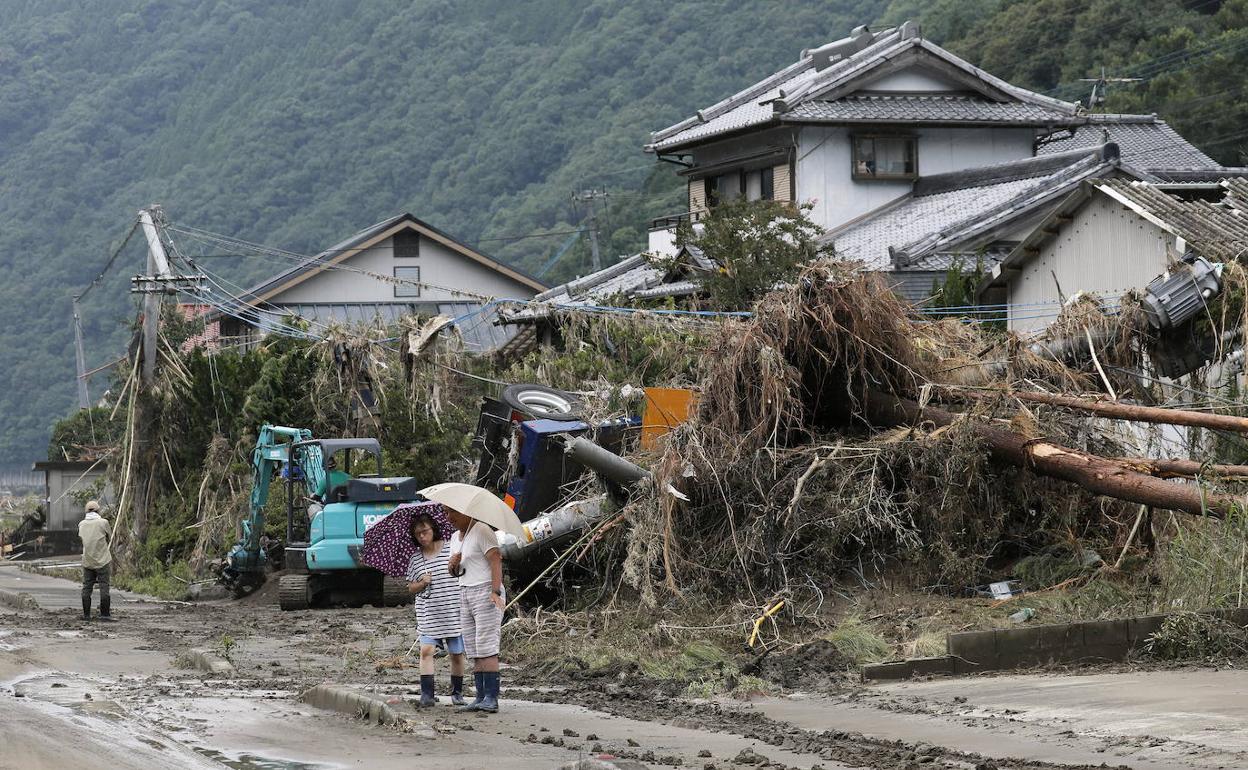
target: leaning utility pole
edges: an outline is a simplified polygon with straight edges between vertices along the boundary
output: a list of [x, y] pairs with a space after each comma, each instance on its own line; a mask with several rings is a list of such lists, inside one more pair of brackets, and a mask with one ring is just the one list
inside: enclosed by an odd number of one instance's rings
[[164, 223], [163, 213], [157, 204], [139, 211], [139, 221], [148, 242], [147, 273], [132, 278], [132, 293], [143, 293], [142, 364], [142, 383], [149, 388], [154, 381], [156, 361], [158, 356], [159, 324], [163, 295], [176, 293], [182, 291], [197, 293], [202, 290], [203, 277], [199, 275], [173, 275], [159, 229]]
[[[203, 275], [173, 275], [160, 230], [164, 224], [164, 216], [159, 206], [154, 205], [140, 211], [137, 219], [148, 241], [147, 273], [132, 278], [132, 293], [143, 293], [143, 315], [140, 383], [132, 390], [135, 404], [131, 426], [131, 456], [138, 459], [136, 467], [149, 469], [129, 481], [135, 485], [131, 496], [133, 515], [130, 524], [130, 538], [127, 555], [145, 539], [148, 514], [154, 494], [155, 474], [150, 470], [159, 467], [154, 454], [152, 435], [155, 429], [156, 413], [150, 402], [150, 394], [155, 382], [161, 308], [164, 295], [180, 292], [198, 293], [202, 291]], [[123, 487], [122, 500], [126, 496]]]

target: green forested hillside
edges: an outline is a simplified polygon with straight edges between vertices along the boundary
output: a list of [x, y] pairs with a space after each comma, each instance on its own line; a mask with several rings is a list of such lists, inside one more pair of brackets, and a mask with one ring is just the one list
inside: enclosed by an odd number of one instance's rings
[[[1237, 161], [1245, 50], [1246, 2], [1123, 0], [945, 0], [717, 1], [705, 0], [372, 0], [368, 2], [253, 0], [0, 0], [0, 463], [22, 463], [42, 453], [50, 424], [74, 403], [70, 296], [94, 277], [140, 207], [158, 201], [172, 220], [303, 252], [313, 251], [373, 222], [405, 209], [502, 258], [533, 268], [547, 260], [564, 236], [515, 237], [570, 229], [582, 214], [569, 200], [577, 188], [607, 188], [611, 203], [603, 222], [608, 256], [641, 247], [646, 217], [681, 210], [675, 175], [639, 151], [649, 133], [725, 96], [860, 23], [918, 18], [931, 38], [995, 73], [1041, 90], [1062, 86], [1105, 66], [1111, 75], [1144, 73], [1147, 82], [1111, 91], [1110, 109], [1155, 109], [1224, 161]], [[141, 249], [134, 243], [83, 306], [89, 368], [122, 352], [132, 311], [126, 282], [141, 266]], [[212, 264], [244, 281], [278, 269], [284, 264], [220, 257]], [[560, 280], [583, 270], [589, 257], [579, 245], [547, 277]]]

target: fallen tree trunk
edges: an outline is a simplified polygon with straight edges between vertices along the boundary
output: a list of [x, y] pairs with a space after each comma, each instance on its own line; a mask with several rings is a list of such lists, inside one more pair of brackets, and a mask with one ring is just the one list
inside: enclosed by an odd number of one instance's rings
[[1113, 460], [1128, 467], [1159, 478], [1193, 478], [1202, 474], [1214, 475], [1227, 480], [1248, 480], [1248, 465], [1206, 464], [1190, 460], [1172, 459], [1158, 459], [1127, 457], [1120, 457]]
[[[1090, 454], [1043, 440], [1027, 438], [1017, 433], [983, 424], [972, 423], [979, 438], [984, 441], [994, 459], [1030, 470], [1040, 475], [1074, 483], [1094, 493], [1153, 507], [1222, 518], [1239, 503], [1226, 495], [1203, 494], [1198, 486], [1173, 483], [1132, 469], [1123, 462]], [[867, 416], [873, 423], [887, 425], [917, 425], [927, 422], [940, 426], [951, 424], [962, 415], [930, 406], [924, 408], [914, 401], [876, 392], [869, 392], [863, 404]]]
[[1011, 391], [1009, 395], [1025, 401], [1069, 408], [1115, 419], [1158, 424], [1178, 425], [1244, 433], [1248, 433], [1248, 418], [1236, 416], [1167, 408], [1099, 401], [1071, 396], [1028, 391]]

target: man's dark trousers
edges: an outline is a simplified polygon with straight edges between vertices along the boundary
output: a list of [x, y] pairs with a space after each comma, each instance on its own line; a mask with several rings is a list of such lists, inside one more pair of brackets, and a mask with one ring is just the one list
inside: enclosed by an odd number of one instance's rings
[[91, 608], [93, 587], [98, 584], [100, 591], [100, 616], [105, 617], [110, 617], [110, 600], [109, 585], [111, 564], [95, 569], [83, 567], [82, 601], [83, 617], [89, 617]]

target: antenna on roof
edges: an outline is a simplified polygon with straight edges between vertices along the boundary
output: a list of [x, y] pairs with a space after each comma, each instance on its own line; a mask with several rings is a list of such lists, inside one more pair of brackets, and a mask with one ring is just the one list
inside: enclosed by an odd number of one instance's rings
[[1129, 78], [1107, 77], [1104, 66], [1102, 66], [1100, 76], [1096, 78], [1081, 78], [1079, 82], [1088, 82], [1093, 83], [1092, 89], [1088, 99], [1087, 107], [1090, 111], [1105, 106], [1107, 85], [1111, 83], [1130, 83], [1141, 82], [1143, 78]]

